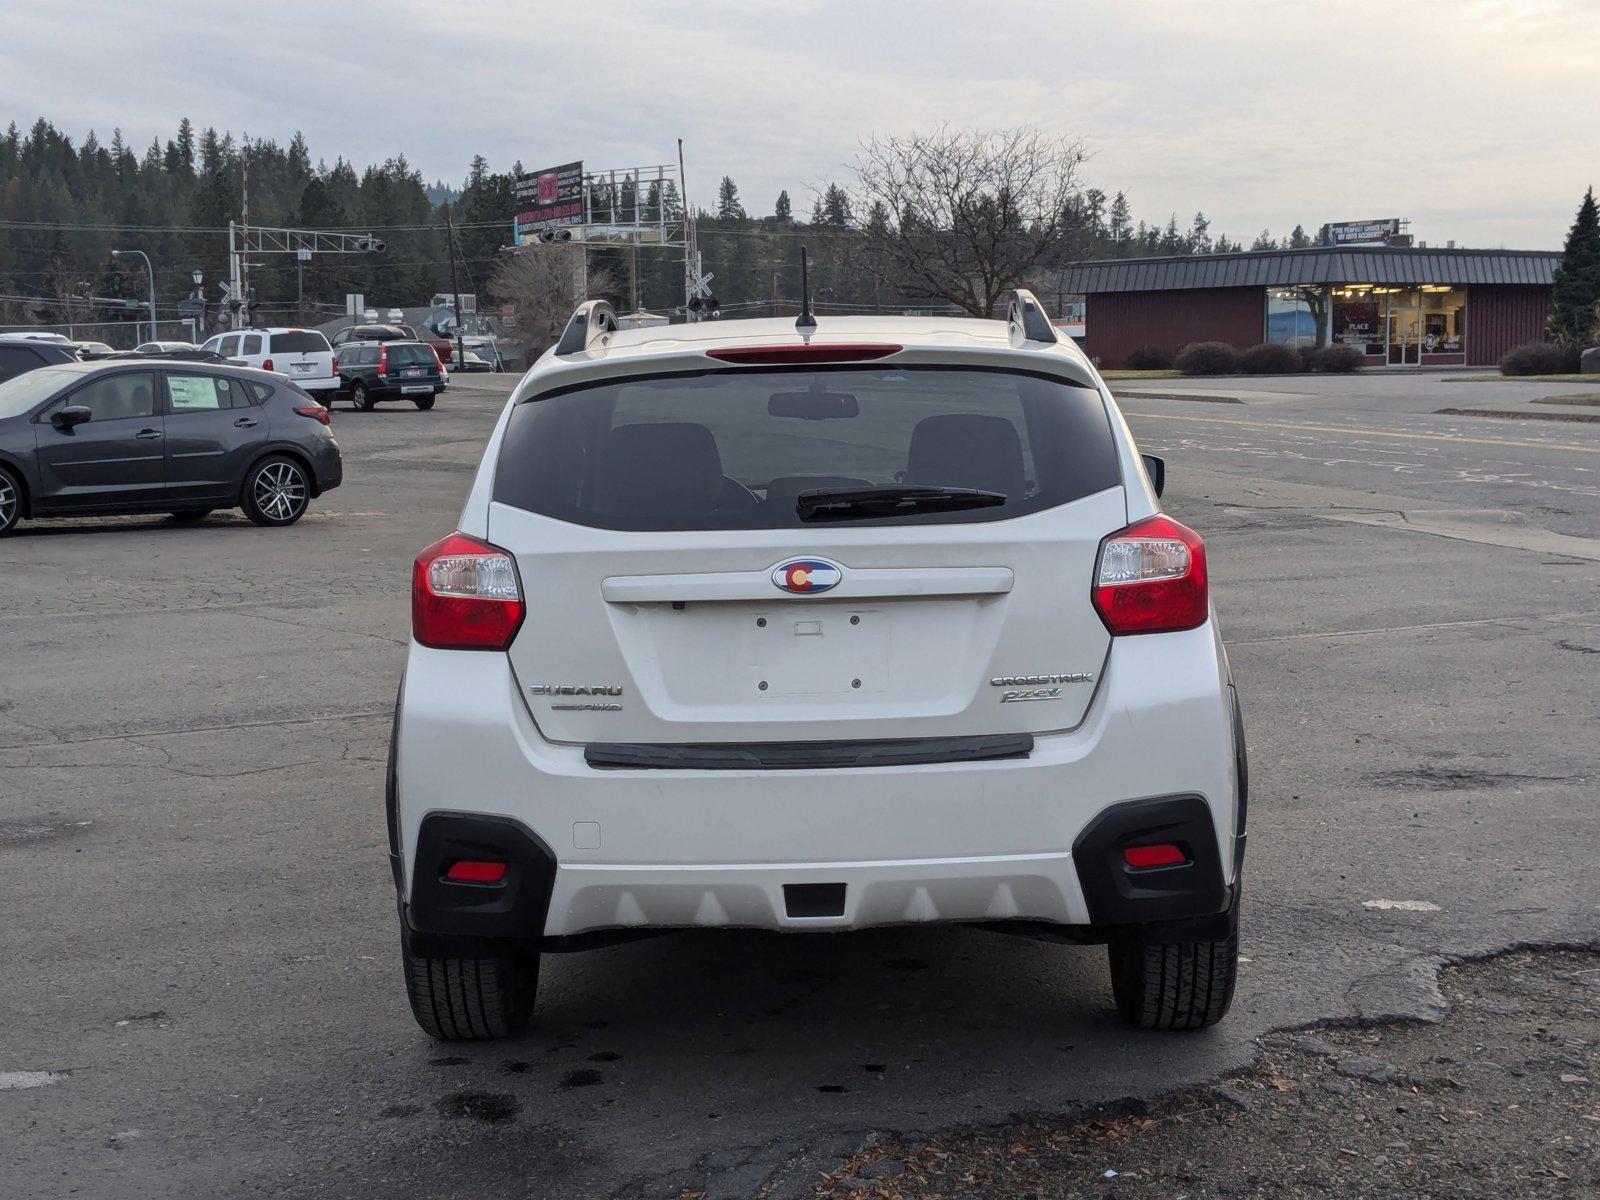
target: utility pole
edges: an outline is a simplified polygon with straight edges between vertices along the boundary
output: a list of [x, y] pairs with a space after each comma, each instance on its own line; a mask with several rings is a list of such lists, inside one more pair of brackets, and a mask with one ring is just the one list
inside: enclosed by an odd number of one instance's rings
[[242, 213], [243, 235], [243, 257], [241, 281], [242, 293], [238, 298], [241, 302], [240, 313], [244, 314], [245, 327], [249, 327], [251, 317], [249, 287], [249, 256], [250, 250], [249, 227], [249, 147], [247, 139], [242, 148]]
[[682, 205], [685, 236], [684, 267], [684, 302], [686, 319], [689, 317], [689, 302], [692, 297], [692, 279], [693, 273], [692, 262], [693, 240], [690, 208], [688, 199], [684, 166], [683, 140], [680, 136], [677, 140], [680, 178], [680, 196]]
[[457, 270], [456, 248], [451, 211], [446, 207], [447, 232], [450, 260], [454, 311], [456, 326], [457, 369], [464, 372], [464, 348], [461, 303]]

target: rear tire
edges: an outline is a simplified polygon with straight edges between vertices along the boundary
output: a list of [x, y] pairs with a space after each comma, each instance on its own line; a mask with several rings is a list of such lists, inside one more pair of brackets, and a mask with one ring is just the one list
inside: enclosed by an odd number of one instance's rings
[[270, 455], [253, 466], [247, 474], [242, 491], [242, 507], [251, 522], [259, 526], [284, 527], [294, 524], [307, 510], [312, 489], [309, 474], [302, 464], [284, 455]]
[[1218, 1022], [1228, 1012], [1235, 986], [1238, 962], [1237, 926], [1226, 938], [1215, 941], [1191, 942], [1153, 942], [1133, 941], [1114, 943], [1108, 946], [1112, 986], [1117, 1008], [1124, 1021], [1137, 1028], [1155, 1030], [1196, 1030]]
[[514, 1036], [526, 1028], [533, 1014], [540, 958], [536, 952], [506, 953], [480, 958], [432, 957], [415, 954], [402, 938], [402, 948], [408, 997], [417, 1023], [431, 1037], [444, 1041], [485, 1041]]
[[9, 533], [15, 528], [21, 517], [23, 502], [22, 485], [13, 472], [6, 468], [0, 467], [0, 538]]
[[362, 383], [358, 382], [353, 385], [351, 393], [351, 400], [353, 408], [365, 412], [372, 411], [376, 403]]
[[432, 396], [415, 398], [414, 403], [416, 408], [421, 411], [430, 411], [434, 406], [436, 398]]

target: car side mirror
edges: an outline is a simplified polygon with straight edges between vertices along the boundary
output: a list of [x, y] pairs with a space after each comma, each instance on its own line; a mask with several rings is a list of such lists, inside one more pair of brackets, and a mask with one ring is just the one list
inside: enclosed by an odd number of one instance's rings
[[1142, 454], [1141, 456], [1153, 490], [1158, 498], [1163, 495], [1165, 478], [1165, 462], [1161, 457], [1149, 454]]
[[51, 423], [57, 430], [66, 430], [90, 421], [92, 417], [92, 410], [86, 406], [73, 405], [64, 407], [52, 414]]

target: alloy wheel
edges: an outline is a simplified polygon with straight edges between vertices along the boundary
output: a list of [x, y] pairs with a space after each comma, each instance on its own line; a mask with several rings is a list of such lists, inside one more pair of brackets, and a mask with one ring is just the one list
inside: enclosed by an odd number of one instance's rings
[[0, 531], [9, 528], [16, 518], [20, 504], [20, 494], [8, 475], [0, 471]]
[[304, 474], [294, 465], [287, 462], [274, 462], [263, 467], [256, 477], [253, 487], [254, 499], [259, 510], [272, 520], [285, 521], [294, 518], [304, 509], [307, 501], [307, 488]]

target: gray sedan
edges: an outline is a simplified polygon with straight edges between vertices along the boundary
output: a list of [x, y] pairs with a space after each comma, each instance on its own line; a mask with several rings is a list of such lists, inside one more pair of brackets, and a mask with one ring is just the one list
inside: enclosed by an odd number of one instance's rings
[[43, 367], [0, 384], [0, 536], [28, 518], [168, 512], [178, 521], [197, 521], [216, 509], [242, 508], [251, 521], [262, 526], [290, 526], [305, 513], [311, 500], [342, 482], [342, 462], [325, 407], [286, 380], [263, 371], [200, 363], [117, 360]]

